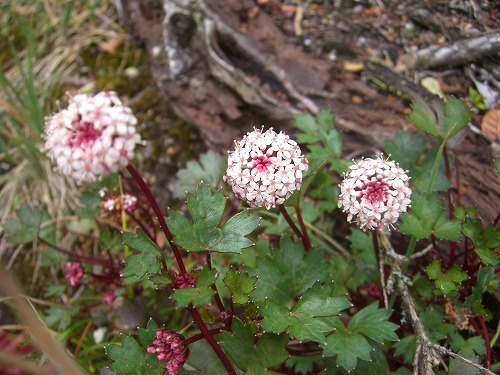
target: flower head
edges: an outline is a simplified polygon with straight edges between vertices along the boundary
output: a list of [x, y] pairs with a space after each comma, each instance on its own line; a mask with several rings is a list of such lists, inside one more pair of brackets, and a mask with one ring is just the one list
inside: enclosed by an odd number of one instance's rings
[[117, 171], [128, 164], [129, 160], [133, 158], [135, 146], [140, 142], [140, 137], [135, 128], [137, 121], [130, 108], [123, 105], [115, 92], [101, 92], [95, 95], [80, 94], [70, 98], [68, 108], [61, 111], [46, 119], [45, 126], [45, 149], [59, 171], [72, 178], [79, 183], [88, 183], [96, 181], [99, 177], [108, 175]]
[[235, 150], [228, 152], [228, 165], [224, 180], [232, 186], [233, 191], [238, 198], [247, 200], [251, 207], [257, 206], [274, 207], [281, 204], [296, 190], [300, 189], [302, 182], [302, 175], [308, 168], [308, 162], [301, 154], [301, 150], [295, 141], [291, 140], [283, 131], [278, 134], [271, 129], [264, 132], [260, 129], [254, 128], [253, 132], [247, 133], [240, 142], [235, 142]]
[[156, 336], [152, 343], [147, 349], [149, 353], [157, 355], [158, 361], [167, 363], [165, 365], [166, 374], [171, 375], [176, 375], [182, 367], [189, 355], [189, 350], [188, 345], [182, 335], [164, 328], [156, 330]]
[[410, 196], [409, 178], [406, 173], [397, 163], [379, 157], [375, 159], [363, 159], [349, 168], [340, 186], [339, 206], [346, 213], [348, 222], [355, 221], [362, 230], [379, 228], [395, 223], [401, 213], [405, 212], [411, 203]]
[[66, 278], [70, 283], [72, 287], [76, 286], [83, 276], [84, 273], [83, 270], [82, 264], [79, 262], [67, 262], [66, 267]]

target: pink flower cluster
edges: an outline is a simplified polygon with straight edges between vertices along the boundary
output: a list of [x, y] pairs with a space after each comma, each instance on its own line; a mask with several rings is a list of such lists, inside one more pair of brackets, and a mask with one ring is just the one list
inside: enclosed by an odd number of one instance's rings
[[362, 230], [379, 228], [396, 223], [401, 213], [405, 212], [410, 205], [411, 190], [408, 183], [409, 179], [406, 173], [397, 163], [379, 157], [375, 159], [363, 159], [349, 168], [340, 186], [339, 207], [346, 213], [348, 222], [355, 221]]
[[76, 286], [78, 283], [82, 278], [84, 274], [82, 264], [79, 262], [73, 262], [71, 261], [66, 263], [66, 278], [70, 283], [72, 287]]
[[151, 345], [147, 348], [148, 353], [155, 354], [160, 362], [166, 362], [165, 367], [165, 373], [169, 375], [177, 375], [189, 355], [189, 350], [188, 345], [182, 335], [167, 329], [160, 329], [156, 331], [156, 336]]
[[257, 206], [269, 208], [283, 203], [293, 192], [301, 187], [303, 174], [308, 168], [308, 162], [301, 154], [301, 150], [295, 141], [291, 140], [289, 136], [282, 132], [278, 134], [271, 129], [264, 132], [255, 128], [253, 132], [248, 132], [241, 141], [235, 143], [235, 150], [228, 152], [228, 165], [224, 180], [231, 185], [234, 193], [239, 198], [247, 200], [251, 207]]
[[61, 111], [46, 119], [45, 126], [45, 148], [48, 154], [60, 172], [72, 178], [79, 183], [92, 183], [102, 176], [116, 172], [122, 167], [126, 166], [133, 157], [136, 144], [140, 142], [140, 137], [136, 130], [137, 121], [130, 108], [123, 105], [116, 92], [108, 92], [101, 92], [95, 95], [80, 94], [70, 98], [68, 108]]

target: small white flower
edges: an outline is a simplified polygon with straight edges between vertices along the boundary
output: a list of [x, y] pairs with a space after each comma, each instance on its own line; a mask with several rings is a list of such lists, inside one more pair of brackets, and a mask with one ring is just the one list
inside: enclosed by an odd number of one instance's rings
[[232, 186], [233, 191], [238, 198], [245, 199], [252, 206], [264, 206], [269, 209], [283, 203], [295, 190], [300, 189], [303, 174], [308, 168], [308, 161], [301, 155], [301, 151], [296, 142], [290, 139], [283, 131], [278, 134], [271, 129], [264, 132], [260, 129], [254, 128], [253, 132], [248, 132], [241, 141], [235, 143], [235, 149], [228, 154], [228, 165], [224, 180]]
[[68, 108], [61, 111], [46, 119], [45, 124], [45, 149], [59, 171], [80, 183], [91, 183], [102, 177], [115, 172], [128, 164], [129, 160], [133, 158], [135, 146], [140, 142], [140, 137], [135, 128], [137, 121], [130, 108], [124, 106], [115, 92], [110, 91], [99, 93], [95, 95], [80, 94], [70, 98]]
[[409, 178], [404, 170], [400, 168], [398, 164], [393, 161], [385, 160], [380, 156], [375, 159], [363, 159], [349, 168], [340, 186], [340, 194], [338, 204], [347, 215], [347, 220], [356, 222], [362, 230], [379, 228], [396, 223], [401, 213], [406, 212], [411, 202], [410, 197]]

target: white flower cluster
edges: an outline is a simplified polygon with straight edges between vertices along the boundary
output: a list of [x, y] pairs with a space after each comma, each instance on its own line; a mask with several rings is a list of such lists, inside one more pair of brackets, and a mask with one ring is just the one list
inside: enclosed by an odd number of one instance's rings
[[281, 204], [296, 190], [300, 189], [302, 182], [302, 175], [308, 168], [308, 162], [301, 154], [301, 150], [295, 141], [291, 140], [283, 131], [278, 134], [271, 129], [264, 132], [260, 129], [254, 128], [253, 132], [248, 132], [241, 141], [235, 143], [235, 150], [228, 152], [228, 165], [224, 180], [230, 184], [235, 194], [239, 198], [247, 200], [251, 207], [258, 206], [264, 206], [268, 209]]
[[350, 222], [355, 221], [362, 230], [370, 230], [394, 224], [397, 220], [401, 213], [405, 212], [411, 203], [410, 196], [409, 178], [403, 169], [396, 163], [379, 157], [375, 159], [363, 159], [349, 168], [340, 186], [339, 206], [348, 215], [347, 220]]
[[140, 142], [140, 136], [136, 131], [137, 120], [129, 107], [124, 106], [116, 93], [109, 90], [109, 92], [101, 92], [95, 95], [80, 94], [70, 98], [68, 108], [61, 111], [46, 119], [45, 126], [45, 149], [59, 171], [72, 178], [79, 183], [92, 183], [102, 176], [116, 172], [122, 167], [126, 166], [133, 157], [136, 144]]

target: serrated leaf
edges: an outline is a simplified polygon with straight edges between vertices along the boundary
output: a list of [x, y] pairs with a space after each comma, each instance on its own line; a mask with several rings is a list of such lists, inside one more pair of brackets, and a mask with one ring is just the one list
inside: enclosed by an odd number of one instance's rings
[[384, 144], [384, 149], [386, 154], [390, 155], [393, 160], [397, 161], [402, 169], [411, 171], [418, 163], [424, 152], [426, 143], [423, 135], [419, 134], [412, 136], [409, 132], [403, 131], [395, 134], [394, 140], [386, 140]]
[[414, 100], [412, 104], [413, 104], [413, 109], [408, 118], [419, 130], [423, 131], [432, 135], [438, 138], [440, 137], [440, 133], [437, 127], [436, 117], [434, 113], [423, 101], [419, 100]]
[[449, 220], [443, 203], [436, 194], [424, 195], [426, 194], [419, 194], [414, 192], [411, 197], [412, 203], [411, 211], [401, 215], [401, 223], [399, 228], [402, 233], [415, 236], [418, 239], [426, 238], [432, 235], [440, 239], [446, 240], [457, 241], [461, 238], [460, 231], [460, 223], [457, 219]]
[[319, 111], [317, 115], [317, 122], [318, 126], [321, 130], [326, 132], [332, 128], [334, 124], [334, 117], [330, 109], [324, 108]]
[[280, 365], [289, 357], [285, 349], [289, 338], [285, 335], [277, 335], [266, 333], [261, 335], [257, 340], [250, 325], [244, 325], [242, 321], [237, 318], [233, 318], [232, 327], [232, 333], [222, 331], [221, 334], [222, 339], [221, 346], [231, 359], [235, 362], [239, 369], [243, 371], [247, 374], [259, 375], [260, 374], [269, 374], [268, 368]]
[[479, 246], [475, 248], [476, 255], [477, 254], [481, 260], [483, 264], [488, 265], [496, 266], [500, 264], [500, 253], [496, 251], [488, 249], [486, 246]]
[[295, 373], [308, 374], [312, 373], [315, 366], [321, 364], [323, 360], [322, 356], [318, 355], [310, 355], [306, 356], [292, 356], [287, 360], [286, 364], [287, 368], [294, 368]]
[[[323, 281], [331, 280], [328, 270], [328, 264], [324, 260], [324, 252], [313, 248], [309, 252], [305, 253], [301, 242], [294, 242], [288, 237], [284, 237], [280, 243], [280, 247], [273, 250], [273, 256], [257, 257], [257, 267], [259, 278], [256, 284], [256, 289], [252, 294], [252, 298], [258, 301], [267, 298], [271, 299], [276, 302], [285, 304], [290, 302], [303, 293], [318, 280]], [[248, 270], [253, 273], [255, 270]]]
[[260, 221], [260, 217], [251, 216], [248, 211], [244, 211], [237, 214], [228, 220], [220, 230], [220, 236], [211, 246], [211, 250], [217, 252], [225, 252], [230, 253], [240, 252], [241, 249], [253, 246], [253, 242], [245, 237], [247, 235], [257, 228]]
[[227, 272], [223, 279], [224, 284], [230, 292], [234, 303], [243, 304], [247, 303], [249, 300], [249, 295], [255, 288], [255, 284], [258, 278], [249, 276], [248, 272], [238, 272], [231, 267]]
[[161, 268], [161, 260], [162, 252], [157, 246], [142, 230], [138, 229], [136, 234], [125, 232], [123, 234], [123, 238], [126, 245], [135, 250], [139, 251], [139, 254], [130, 255], [124, 259], [125, 267], [121, 273], [123, 277], [133, 280], [132, 276], [136, 276], [139, 279], [143, 278], [146, 274], [151, 275], [157, 273]]
[[378, 308], [378, 302], [374, 302], [356, 313], [349, 322], [347, 330], [361, 334], [373, 340], [381, 343], [385, 340], [393, 341], [397, 341], [398, 337], [394, 331], [399, 327], [395, 324], [388, 321], [392, 311], [386, 309]]
[[106, 347], [106, 353], [114, 362], [109, 366], [111, 370], [117, 373], [122, 374], [149, 375], [156, 375], [161, 373], [164, 369], [164, 365], [158, 361], [156, 356], [145, 352], [139, 345], [133, 337], [126, 335], [120, 335], [121, 345], [117, 344], [111, 344]]
[[210, 270], [206, 265], [196, 278], [196, 283], [195, 287], [176, 289], [172, 295], [172, 299], [174, 299], [178, 308], [182, 307], [186, 307], [190, 305], [196, 306], [209, 304], [215, 292], [212, 286], [215, 279], [216, 270], [214, 269]]
[[337, 355], [336, 364], [346, 369], [344, 370], [350, 371], [356, 368], [358, 359], [369, 361], [372, 348], [366, 339], [366, 338], [359, 334], [348, 330], [340, 326], [336, 331], [327, 337], [327, 345], [323, 345], [323, 355], [328, 357]]
[[333, 297], [333, 284], [322, 285], [317, 283], [306, 291], [299, 300], [290, 310], [284, 306], [270, 300], [266, 300], [261, 308], [261, 314], [264, 318], [261, 323], [264, 330], [276, 333], [281, 333], [286, 330], [290, 330], [292, 336], [300, 341], [309, 340], [324, 343], [325, 339], [324, 333], [332, 328], [321, 318], [327, 318], [338, 315], [340, 311], [347, 308], [352, 304], [344, 297]]
[[442, 272], [442, 268], [440, 260], [435, 259], [426, 269], [427, 273], [431, 279], [435, 280], [435, 284], [438, 289], [445, 295], [449, 294], [450, 292], [458, 289], [461, 282], [468, 279], [467, 273], [463, 272], [460, 266], [456, 265], [451, 268], [445, 273]]
[[176, 175], [178, 183], [176, 188], [174, 191], [174, 195], [176, 198], [180, 198], [184, 197], [186, 192], [190, 192], [196, 190], [197, 185], [202, 181], [208, 183], [212, 188], [216, 188], [222, 179], [226, 166], [226, 161], [224, 156], [210, 149], [208, 152], [201, 154], [198, 161], [188, 161], [186, 167], [179, 170]]
[[144, 348], [147, 348], [147, 346], [151, 345], [153, 341], [156, 336], [156, 332], [159, 328], [155, 321], [151, 318], [150, 318], [147, 324], [146, 329], [140, 328], [138, 330], [138, 334], [139, 340], [141, 344]]
[[451, 341], [450, 348], [456, 352], [461, 352], [462, 355], [466, 357], [470, 357], [476, 354], [482, 355], [485, 354], [486, 349], [484, 343], [484, 339], [480, 336], [474, 336], [468, 339], [464, 339], [459, 333], [454, 332], [450, 335], [451, 337]]
[[464, 102], [457, 99], [453, 97], [449, 97], [444, 107], [444, 127], [442, 133], [443, 138], [449, 139], [450, 138], [464, 128], [468, 124], [472, 117], [473, 113], [467, 106]]
[[258, 225], [260, 218], [251, 216], [246, 210], [232, 217], [220, 229], [219, 227], [223, 214], [225, 203], [225, 199], [221, 189], [212, 195], [209, 186], [205, 184], [199, 184], [196, 195], [188, 194], [187, 203], [193, 222], [191, 222], [184, 216], [174, 211], [169, 212], [169, 216], [165, 219], [174, 237], [174, 242], [179, 246], [188, 250], [197, 252], [208, 251], [234, 253], [240, 253], [241, 249], [254, 245], [245, 236], [253, 231]]

